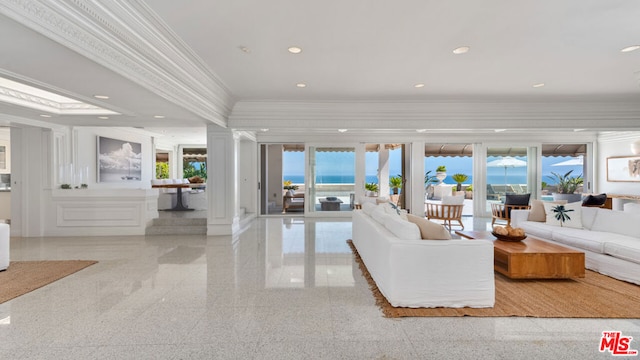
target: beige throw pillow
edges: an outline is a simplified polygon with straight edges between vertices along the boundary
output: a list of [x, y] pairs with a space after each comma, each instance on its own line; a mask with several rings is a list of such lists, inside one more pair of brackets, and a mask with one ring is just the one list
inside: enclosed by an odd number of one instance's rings
[[567, 202], [566, 200], [562, 200], [550, 202], [546, 202], [539, 200], [532, 200], [530, 212], [528, 217], [528, 221], [545, 222], [547, 218], [544, 205], [545, 203], [560, 204], [566, 204]]
[[421, 236], [423, 240], [447, 240], [451, 239], [451, 235], [449, 231], [442, 225], [433, 222], [421, 217], [411, 214], [407, 214], [407, 220], [417, 225], [420, 231]]

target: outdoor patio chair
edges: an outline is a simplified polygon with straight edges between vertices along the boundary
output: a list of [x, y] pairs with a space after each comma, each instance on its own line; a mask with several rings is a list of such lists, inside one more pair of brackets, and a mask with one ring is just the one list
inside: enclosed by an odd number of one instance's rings
[[444, 196], [442, 203], [436, 203], [426, 202], [426, 216], [428, 220], [434, 219], [435, 220], [442, 220], [445, 226], [451, 231], [452, 229], [451, 221], [457, 221], [464, 231], [464, 226], [461, 219], [464, 206], [464, 196]]
[[526, 210], [530, 209], [529, 201], [530, 199], [530, 194], [507, 194], [505, 200], [505, 204], [497, 203], [491, 203], [492, 219], [492, 225], [493, 227], [496, 221], [504, 221], [508, 225], [510, 225], [510, 219], [511, 211], [515, 209], [518, 210]]
[[304, 210], [304, 206], [305, 200], [304, 193], [297, 193], [287, 192], [283, 197], [283, 214], [290, 210]]

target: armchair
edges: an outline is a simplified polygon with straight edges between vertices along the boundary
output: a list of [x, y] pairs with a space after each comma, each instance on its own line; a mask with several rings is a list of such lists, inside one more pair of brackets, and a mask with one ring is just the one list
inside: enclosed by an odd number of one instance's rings
[[283, 209], [282, 213], [286, 213], [289, 210], [299, 209], [304, 211], [305, 195], [304, 193], [299, 193], [287, 192], [283, 197]]
[[515, 209], [516, 210], [528, 210], [531, 208], [529, 204], [530, 194], [507, 194], [505, 200], [505, 204], [497, 203], [491, 203], [492, 219], [492, 227], [498, 220], [502, 221], [506, 221], [506, 225], [510, 225], [511, 217], [511, 211]]
[[427, 219], [443, 220], [444, 226], [451, 230], [451, 221], [457, 221], [464, 230], [464, 226], [461, 219], [464, 206], [464, 195], [460, 195], [458, 196], [443, 196], [441, 203], [435, 203], [427, 202]]
[[464, 205], [462, 204], [458, 205], [454, 205], [437, 203], [426, 203], [426, 208], [427, 212], [426, 216], [429, 220], [433, 219], [437, 220], [441, 220], [444, 222], [444, 226], [451, 230], [451, 221], [457, 221], [464, 230], [464, 226], [461, 219]]

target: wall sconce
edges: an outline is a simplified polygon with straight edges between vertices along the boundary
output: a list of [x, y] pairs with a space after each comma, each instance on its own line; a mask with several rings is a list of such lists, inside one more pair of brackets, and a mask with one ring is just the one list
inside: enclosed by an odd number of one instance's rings
[[634, 155], [636, 155], [640, 154], [640, 140], [634, 141], [636, 142], [631, 143], [631, 150]]

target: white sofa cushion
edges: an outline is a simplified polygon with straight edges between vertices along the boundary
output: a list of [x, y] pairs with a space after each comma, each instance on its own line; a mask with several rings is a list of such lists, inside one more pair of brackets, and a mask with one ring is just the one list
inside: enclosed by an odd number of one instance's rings
[[623, 211], [628, 212], [639, 213], [640, 215], [640, 203], [626, 203], [624, 204], [623, 205]]
[[386, 218], [391, 216], [391, 215], [387, 213], [383, 207], [377, 206], [375, 207], [377, 208], [372, 211], [371, 216], [375, 221], [384, 226], [384, 225]]
[[458, 195], [454, 196], [443, 196], [442, 200], [442, 204], [445, 205], [460, 205], [464, 204], [464, 200], [465, 196], [463, 195]]
[[[581, 210], [582, 206], [580, 202], [576, 202], [574, 203], [563, 204], [559, 204], [545, 203], [544, 205], [546, 216], [546, 224], [554, 226], [558, 226], [582, 229], [582, 217]], [[568, 218], [562, 223], [555, 218], [556, 213], [552, 210], [559, 206], [563, 206], [568, 211], [566, 214]]]
[[362, 204], [362, 209], [365, 214], [370, 215], [376, 207], [377, 206], [373, 203], [369, 202], [365, 202], [363, 203]]
[[640, 232], [639, 228], [640, 220], [640, 215], [632, 212], [619, 211], [597, 208], [598, 210], [591, 228], [592, 231], [600, 231], [626, 235], [632, 237], [640, 238]]
[[405, 240], [421, 240], [421, 236], [420, 231], [417, 225], [411, 222], [403, 220], [398, 216], [389, 216], [384, 219], [384, 226], [396, 236], [400, 239]]
[[522, 222], [518, 222], [516, 226], [516, 224], [512, 225], [523, 229], [527, 235], [532, 236], [539, 237], [545, 239], [552, 239], [552, 232], [554, 227], [550, 226], [546, 223], [537, 222], [533, 221], [526, 221]]
[[419, 229], [422, 240], [447, 240], [451, 239], [451, 235], [449, 231], [442, 225], [431, 221], [425, 218], [419, 217], [412, 214], [408, 214], [407, 217], [409, 222], [414, 223]]
[[640, 239], [636, 238], [620, 235], [616, 238], [612, 239], [608, 239], [604, 245], [604, 253], [622, 259], [636, 263], [640, 263]]
[[590, 231], [581, 229], [569, 228], [564, 227], [564, 228], [553, 228], [551, 239], [559, 243], [598, 253], [604, 253], [604, 245], [610, 234], [594, 231]]

